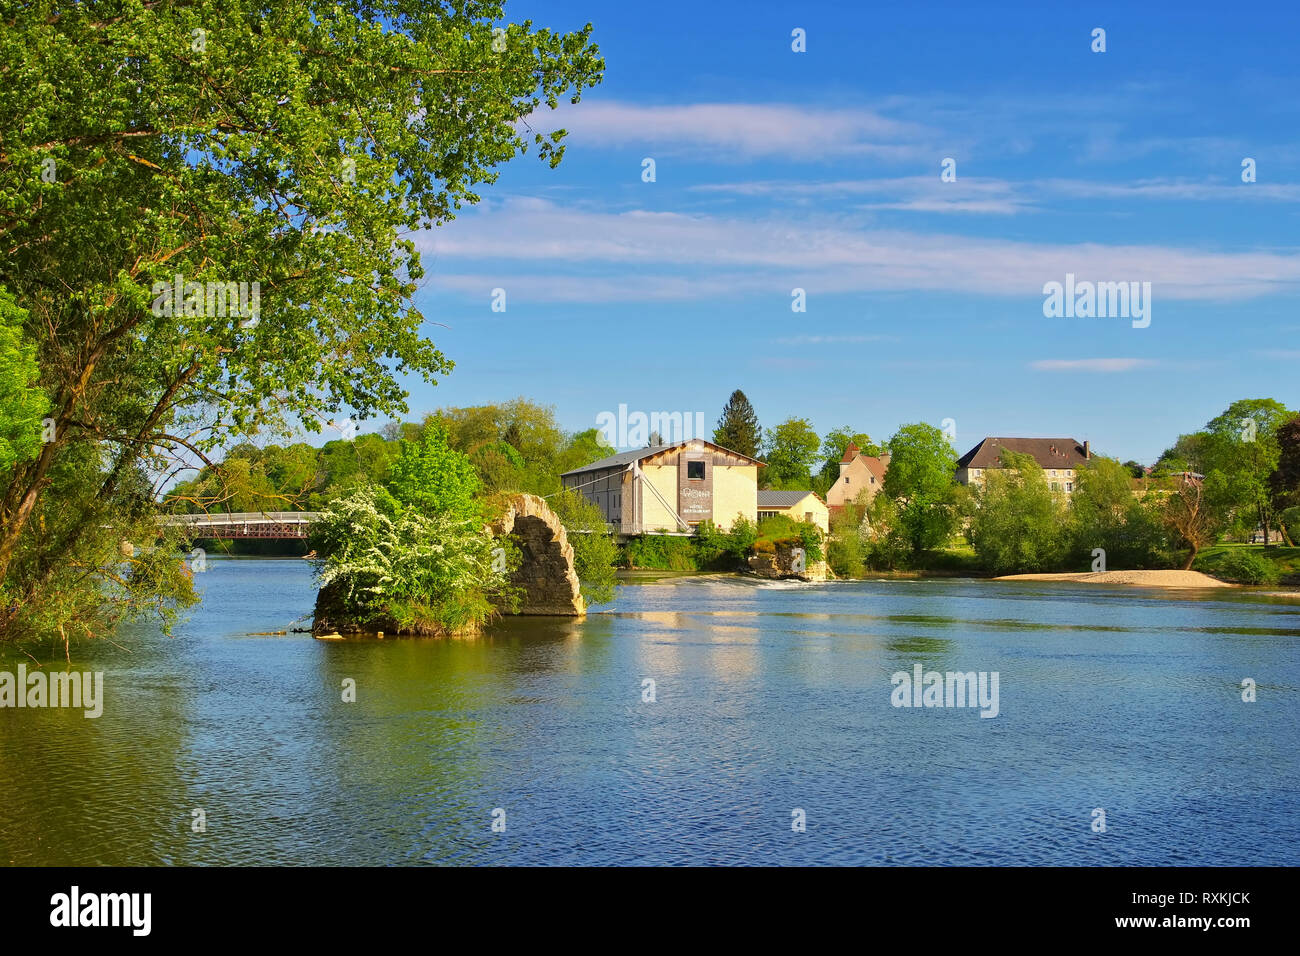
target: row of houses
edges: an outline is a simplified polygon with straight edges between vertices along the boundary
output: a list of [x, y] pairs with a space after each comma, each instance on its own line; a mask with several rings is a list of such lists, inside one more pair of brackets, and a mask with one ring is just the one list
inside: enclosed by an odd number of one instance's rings
[[[752, 521], [781, 514], [813, 524], [827, 532], [831, 513], [852, 501], [871, 501], [882, 488], [891, 456], [867, 456], [855, 444], [849, 444], [839, 465], [840, 474], [824, 499], [810, 490], [759, 490], [758, 471], [765, 463], [700, 438], [670, 444], [654, 445], [608, 457], [561, 475], [563, 487], [578, 491], [601, 508], [608, 525], [621, 534], [660, 532], [688, 533], [705, 520], [727, 530], [740, 516]], [[959, 483], [982, 486], [988, 471], [1003, 467], [1002, 451], [1030, 454], [1044, 470], [1051, 488], [1069, 496], [1074, 490], [1077, 472], [1091, 458], [1090, 443], [1068, 439], [987, 437], [958, 460], [956, 478]]]

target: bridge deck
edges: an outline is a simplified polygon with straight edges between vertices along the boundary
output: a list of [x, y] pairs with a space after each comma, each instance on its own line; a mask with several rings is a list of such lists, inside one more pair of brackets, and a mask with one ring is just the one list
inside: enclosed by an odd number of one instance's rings
[[255, 513], [215, 513], [172, 515], [165, 518], [164, 523], [170, 526], [181, 526], [189, 528], [198, 536], [225, 539], [259, 538], [266, 539], [299, 539], [307, 537], [310, 524], [319, 518], [319, 512], [259, 512]]

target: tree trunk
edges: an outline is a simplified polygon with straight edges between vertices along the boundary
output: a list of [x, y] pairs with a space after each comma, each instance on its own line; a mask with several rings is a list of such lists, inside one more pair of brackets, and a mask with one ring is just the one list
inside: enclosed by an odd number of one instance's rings
[[1200, 549], [1194, 543], [1184, 564], [1182, 570], [1190, 570], [1199, 550]]

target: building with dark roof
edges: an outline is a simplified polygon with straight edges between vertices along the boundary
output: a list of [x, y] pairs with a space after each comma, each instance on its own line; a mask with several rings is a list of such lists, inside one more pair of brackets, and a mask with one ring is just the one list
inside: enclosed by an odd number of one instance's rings
[[1050, 489], [1069, 495], [1074, 490], [1077, 471], [1085, 466], [1091, 457], [1090, 443], [1086, 441], [1081, 444], [1072, 438], [1020, 438], [986, 437], [957, 461], [956, 480], [961, 484], [982, 487], [988, 471], [1006, 467], [1002, 457], [1004, 451], [1030, 455], [1043, 469]]

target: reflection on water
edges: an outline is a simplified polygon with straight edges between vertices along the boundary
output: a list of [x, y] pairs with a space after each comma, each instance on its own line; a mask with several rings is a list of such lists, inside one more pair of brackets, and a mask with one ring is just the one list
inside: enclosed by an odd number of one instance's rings
[[[307, 635], [249, 636], [289, 627], [313, 606], [310, 566], [301, 561], [214, 560], [203, 577], [205, 602], [171, 640], [144, 629], [80, 650], [75, 667], [105, 671], [105, 715], [89, 721], [78, 711], [0, 709], [0, 862], [28, 864], [781, 863], [1297, 864], [1300, 860], [1300, 786], [1294, 733], [1300, 709], [1300, 605], [1239, 592], [1188, 593], [962, 580], [881, 581], [790, 587], [724, 577], [666, 578], [621, 588], [613, 608], [583, 621], [511, 618], [476, 640], [312, 641]], [[1001, 715], [988, 721], [972, 710], [893, 709], [890, 675], [919, 663], [927, 670], [1000, 672]], [[790, 832], [790, 810], [807, 811], [808, 832]], [[1094, 807], [1106, 808], [1108, 833], [1089, 830]], [[1258, 681], [1258, 702], [1240, 701], [1244, 677]], [[506, 810], [507, 832], [490, 832], [494, 808]], [[196, 808], [206, 812], [207, 833], [190, 830]], [[656, 702], [642, 701], [644, 678], [655, 680]], [[347, 680], [356, 681], [356, 703], [342, 700]], [[21, 657], [8, 653], [0, 667], [13, 672]]]

